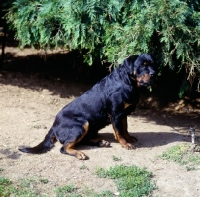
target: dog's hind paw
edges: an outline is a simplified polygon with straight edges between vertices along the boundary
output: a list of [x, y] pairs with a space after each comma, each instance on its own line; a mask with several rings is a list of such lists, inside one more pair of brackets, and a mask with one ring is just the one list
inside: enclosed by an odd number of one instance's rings
[[75, 153], [77, 154], [75, 155], [77, 159], [82, 160], [86, 160], [90, 158], [82, 152], [78, 151], [80, 152]]
[[110, 147], [110, 142], [104, 140], [100, 140], [99, 142], [99, 146], [102, 147]]

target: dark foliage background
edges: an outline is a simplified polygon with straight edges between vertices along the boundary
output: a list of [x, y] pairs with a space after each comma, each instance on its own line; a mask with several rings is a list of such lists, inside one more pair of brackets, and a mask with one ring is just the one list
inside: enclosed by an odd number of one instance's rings
[[132, 54], [147, 53], [151, 53], [156, 56], [159, 66], [159, 76], [167, 77], [166, 80], [170, 80], [169, 76], [178, 78], [179, 85], [178, 92], [180, 97], [191, 91], [191, 89], [200, 91], [200, 4], [198, 0], [139, 0], [135, 1], [127, 0], [62, 0], [15, 0], [7, 2], [11, 3], [6, 16], [9, 26], [15, 31], [15, 38], [20, 42], [20, 47], [31, 46], [36, 48], [49, 49], [61, 48], [71, 51], [75, 50], [80, 52], [83, 56], [86, 63], [92, 65], [95, 61], [108, 62], [114, 67], [121, 63], [123, 59]]

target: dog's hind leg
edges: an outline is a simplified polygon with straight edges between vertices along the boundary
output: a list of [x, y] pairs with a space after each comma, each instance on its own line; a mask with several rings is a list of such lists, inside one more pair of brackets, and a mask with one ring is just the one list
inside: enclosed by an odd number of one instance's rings
[[[74, 132], [72, 131], [74, 130], [70, 131], [75, 134], [79, 134], [74, 136], [74, 140], [69, 141], [64, 143], [64, 144], [60, 150], [60, 152], [64, 154], [68, 154], [74, 156], [79, 159], [81, 160], [85, 160], [88, 159], [88, 156], [87, 156], [82, 152], [74, 149], [74, 147], [77, 143], [81, 141], [87, 133], [89, 128], [89, 124], [87, 121], [83, 126], [82, 124], [82, 128], [79, 128], [77, 127], [73, 129], [75, 129]], [[79, 131], [81, 129], [80, 133]]]
[[60, 150], [60, 152], [64, 154], [68, 154], [72, 156], [74, 156], [78, 159], [80, 160], [84, 160], [88, 159], [88, 156], [83, 153], [83, 152], [73, 149], [75, 145], [77, 142], [70, 142], [72, 143], [64, 144]]

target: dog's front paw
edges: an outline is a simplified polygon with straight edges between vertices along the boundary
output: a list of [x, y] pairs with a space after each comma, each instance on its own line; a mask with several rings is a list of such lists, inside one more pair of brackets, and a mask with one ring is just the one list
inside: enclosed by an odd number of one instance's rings
[[122, 146], [122, 147], [128, 150], [135, 149], [137, 148], [132, 144], [128, 143]]

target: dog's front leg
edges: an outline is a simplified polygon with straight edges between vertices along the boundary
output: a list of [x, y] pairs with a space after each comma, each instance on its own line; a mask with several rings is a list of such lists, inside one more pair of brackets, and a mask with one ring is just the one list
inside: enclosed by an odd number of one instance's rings
[[111, 119], [112, 124], [114, 131], [115, 139], [120, 143], [122, 147], [128, 149], [128, 150], [131, 149], [135, 149], [135, 146], [132, 144], [128, 142], [127, 141], [125, 137], [124, 130], [126, 127], [127, 129], [127, 125], [125, 125], [125, 120], [124, 122], [123, 118], [119, 117], [116, 118], [116, 117], [112, 118]]
[[138, 138], [133, 137], [135, 136], [130, 136], [128, 132], [128, 129], [127, 116], [122, 119], [123, 129], [123, 133], [125, 138], [127, 142], [132, 143], [139, 141], [136, 139]]

